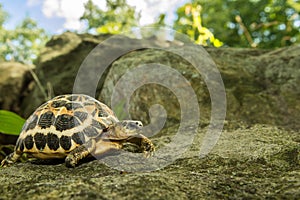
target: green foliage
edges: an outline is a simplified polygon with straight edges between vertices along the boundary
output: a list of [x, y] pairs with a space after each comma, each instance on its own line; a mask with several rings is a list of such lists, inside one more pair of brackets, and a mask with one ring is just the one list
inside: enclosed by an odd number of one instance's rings
[[165, 22], [166, 14], [161, 14], [157, 17], [159, 18], [156, 18], [154, 23], [152, 24], [150, 24], [150, 26], [155, 27], [166, 27], [167, 25]]
[[27, 17], [13, 30], [6, 30], [3, 26], [3, 24], [6, 20], [8, 16], [6, 12], [2, 10], [2, 6], [0, 4], [0, 61], [8, 60], [21, 62], [25, 63], [30, 64], [36, 59], [41, 49], [49, 38], [43, 29], [39, 28], [36, 22], [28, 17]]
[[[300, 7], [299, 0], [251, 0], [247, 1], [227, 0], [192, 0], [193, 6], [200, 5], [202, 9], [201, 14], [201, 19], [204, 26], [209, 27], [209, 30], [226, 45], [234, 47], [249, 47], [270, 48], [286, 46], [300, 42], [300, 14], [299, 16]], [[175, 28], [182, 23], [184, 7], [178, 8], [178, 19], [174, 25]], [[178, 30], [187, 33], [186, 29]]]
[[18, 115], [12, 112], [4, 110], [0, 110], [0, 132], [2, 133], [14, 135], [19, 135], [20, 132], [24, 123], [25, 123], [25, 119], [24, 119]]
[[89, 0], [85, 5], [85, 10], [84, 15], [80, 18], [88, 23], [88, 30], [92, 30], [94, 29], [99, 33], [110, 33], [115, 34], [130, 30], [133, 27], [138, 25], [138, 21], [140, 17], [140, 15], [136, 13], [134, 8], [126, 4], [126, 0], [106, 0], [107, 10], [102, 10], [95, 5], [91, 0]]
[[219, 47], [223, 45], [221, 41], [214, 37], [213, 33], [207, 28], [202, 25], [202, 21], [201, 14], [202, 8], [200, 4], [185, 4], [184, 6], [180, 7], [177, 11], [178, 18], [175, 22], [174, 26], [175, 30], [179, 31], [179, 32], [187, 34], [188, 36], [198, 44], [204, 45], [206, 46], [210, 44], [211, 44], [216, 47]]
[[3, 28], [3, 25], [6, 20], [7, 20], [9, 15], [8, 14], [8, 13], [4, 11], [1, 4], [0, 5], [0, 30], [4, 29]]

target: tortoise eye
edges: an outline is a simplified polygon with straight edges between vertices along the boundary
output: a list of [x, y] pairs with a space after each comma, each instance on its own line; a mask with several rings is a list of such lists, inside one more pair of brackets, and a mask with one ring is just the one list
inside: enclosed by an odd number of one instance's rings
[[135, 124], [140, 127], [143, 127], [143, 124], [141, 122], [137, 121], [136, 120]]

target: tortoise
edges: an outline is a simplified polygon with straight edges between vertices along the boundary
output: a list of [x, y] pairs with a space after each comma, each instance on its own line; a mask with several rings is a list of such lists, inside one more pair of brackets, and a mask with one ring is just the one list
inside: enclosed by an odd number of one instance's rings
[[109, 152], [123, 149], [124, 144], [131, 144], [137, 147], [139, 152], [143, 152], [146, 157], [152, 156], [154, 150], [154, 146], [150, 139], [142, 135], [143, 122], [132, 120], [127, 120], [119, 121], [113, 111], [106, 105], [87, 95], [81, 94], [69, 94], [57, 96], [43, 104], [34, 111], [32, 115], [28, 118], [23, 126], [15, 147], [14, 152], [10, 154], [1, 162], [1, 166], [8, 166], [16, 162], [24, 152], [39, 159], [48, 159], [65, 158], [65, 163], [67, 167], [75, 167], [84, 158], [93, 155], [101, 156]]

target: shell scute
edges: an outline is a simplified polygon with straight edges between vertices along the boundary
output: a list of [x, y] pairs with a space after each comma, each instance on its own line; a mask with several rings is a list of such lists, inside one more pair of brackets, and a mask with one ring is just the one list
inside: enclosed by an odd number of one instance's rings
[[56, 118], [55, 123], [56, 130], [61, 132], [65, 130], [71, 129], [80, 124], [78, 120], [73, 116], [68, 114], [64, 114], [60, 115]]
[[47, 144], [50, 150], [52, 150], [56, 151], [59, 147], [59, 139], [57, 135], [53, 133], [49, 133], [48, 132], [47, 137], [46, 141], [47, 139]]
[[64, 150], [68, 150], [70, 149], [72, 144], [71, 139], [71, 137], [67, 136], [63, 136], [65, 135], [61, 136], [59, 141], [60, 145]]
[[85, 141], [84, 133], [80, 132], [75, 132], [71, 137], [74, 142], [79, 145], [81, 145], [86, 142]]
[[80, 111], [75, 111], [74, 114], [74, 116], [78, 118], [81, 122], [83, 122], [87, 119], [88, 115], [88, 113]]
[[27, 131], [35, 128], [38, 121], [38, 116], [34, 114], [33, 113], [32, 117], [29, 118], [25, 124], [23, 128], [23, 130], [24, 128], [26, 132]]
[[24, 142], [26, 149], [30, 150], [31, 149], [33, 148], [34, 144], [33, 138], [32, 135], [27, 135], [24, 141]]
[[45, 148], [47, 141], [46, 142], [46, 137], [43, 133], [39, 133], [39, 132], [35, 134], [34, 137], [34, 142], [36, 146], [37, 149], [41, 151]]
[[42, 114], [41, 115], [39, 119], [38, 124], [42, 129], [49, 128], [52, 124], [53, 126], [54, 120], [55, 122], [55, 117], [53, 113], [54, 112], [48, 111]]
[[55, 108], [59, 108], [65, 106], [65, 104], [68, 102], [64, 100], [56, 100], [52, 102], [51, 107]]
[[90, 138], [93, 137], [97, 137], [95, 136], [99, 135], [99, 131], [95, 128], [91, 126], [87, 127], [83, 130], [84, 135]]
[[83, 107], [80, 103], [70, 102], [68, 103], [66, 103], [65, 106], [67, 110], [76, 110], [80, 108], [84, 108]]

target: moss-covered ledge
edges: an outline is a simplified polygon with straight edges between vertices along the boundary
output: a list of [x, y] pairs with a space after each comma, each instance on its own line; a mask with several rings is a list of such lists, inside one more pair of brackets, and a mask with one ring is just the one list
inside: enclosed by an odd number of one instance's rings
[[[49, 165], [26, 162], [9, 167], [0, 169], [0, 186], [1, 199], [131, 199], [246, 199], [300, 199], [300, 148], [299, 133], [287, 131], [270, 126], [257, 125], [249, 127], [241, 124], [239, 129], [231, 131], [224, 131], [218, 143], [210, 154], [202, 159], [198, 157], [198, 151], [201, 144], [201, 136], [204, 132], [200, 132], [191, 148], [182, 157], [163, 169], [150, 172], [122, 173], [96, 161], [81, 164], [75, 169], [66, 168], [64, 164], [55, 164]], [[169, 134], [165, 132], [162, 137], [152, 139], [158, 147], [164, 146], [164, 141], [168, 141]], [[169, 132], [177, 131], [175, 127], [167, 130]]]

